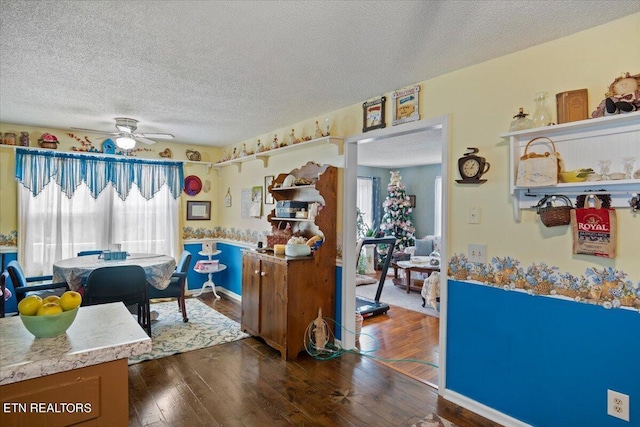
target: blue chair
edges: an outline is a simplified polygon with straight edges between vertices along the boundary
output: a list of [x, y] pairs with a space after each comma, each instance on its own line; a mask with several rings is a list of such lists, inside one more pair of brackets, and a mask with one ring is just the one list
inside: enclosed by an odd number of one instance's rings
[[175, 271], [172, 275], [171, 280], [167, 288], [160, 290], [152, 286], [149, 289], [149, 298], [177, 298], [179, 311], [182, 312], [183, 322], [188, 322], [188, 320], [185, 303], [185, 297], [186, 279], [192, 255], [187, 251], [183, 251], [177, 264]]
[[[43, 298], [50, 295], [60, 295], [69, 289], [67, 282], [57, 283], [51, 283], [52, 276], [42, 276], [26, 277], [18, 261], [12, 259], [7, 266], [7, 270], [15, 291], [16, 299], [18, 304], [26, 295], [35, 294], [40, 296]], [[42, 282], [41, 284], [35, 285], [28, 285], [33, 282]]]
[[[9, 280], [9, 276], [7, 271], [5, 271], [0, 274], [0, 318], [6, 317], [5, 316], [5, 290]], [[12, 291], [11, 293], [11, 297], [13, 295]]]
[[81, 251], [77, 253], [78, 258], [79, 257], [84, 256], [95, 255], [99, 255], [104, 251], [102, 250], [89, 250], [85, 251]]
[[82, 305], [85, 306], [117, 302], [122, 302], [127, 306], [137, 305], [138, 324], [151, 336], [149, 303], [148, 292], [148, 285], [145, 272], [141, 266], [133, 265], [125, 265], [123, 266], [102, 267], [94, 270], [88, 276], [84, 293]]

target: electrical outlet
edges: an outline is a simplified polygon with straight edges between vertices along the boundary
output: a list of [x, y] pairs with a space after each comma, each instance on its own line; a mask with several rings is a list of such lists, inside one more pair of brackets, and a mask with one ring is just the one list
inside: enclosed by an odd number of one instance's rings
[[468, 258], [470, 262], [477, 263], [487, 263], [486, 244], [468, 244]]
[[479, 224], [480, 222], [480, 211], [479, 207], [470, 207], [468, 215], [468, 223], [471, 224]]
[[619, 418], [626, 421], [629, 421], [629, 396], [612, 390], [607, 390], [607, 414], [614, 417]]

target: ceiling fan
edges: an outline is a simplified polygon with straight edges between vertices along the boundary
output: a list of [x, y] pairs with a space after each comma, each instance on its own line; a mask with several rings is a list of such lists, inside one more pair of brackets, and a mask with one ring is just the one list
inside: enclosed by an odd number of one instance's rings
[[132, 149], [135, 146], [136, 142], [141, 142], [147, 144], [154, 144], [157, 142], [152, 139], [172, 139], [175, 137], [171, 134], [163, 133], [135, 133], [138, 121], [131, 118], [120, 117], [115, 119], [116, 121], [115, 127], [118, 129], [118, 132], [110, 132], [90, 129], [78, 128], [73, 128], [71, 129], [91, 132], [99, 134], [118, 136], [114, 139], [116, 144], [119, 148], [126, 150]]

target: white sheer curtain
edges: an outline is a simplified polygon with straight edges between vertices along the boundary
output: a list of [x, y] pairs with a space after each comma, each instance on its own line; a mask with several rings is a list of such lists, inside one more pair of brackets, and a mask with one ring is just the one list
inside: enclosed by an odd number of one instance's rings
[[162, 186], [150, 200], [146, 200], [134, 184], [124, 202], [109, 183], [95, 200], [86, 184], [80, 184], [70, 198], [53, 179], [36, 197], [23, 185], [18, 185], [19, 213], [19, 258], [27, 276], [51, 274], [54, 261], [75, 256], [80, 250], [107, 249], [111, 243], [120, 243], [125, 251], [163, 254], [175, 257], [179, 230], [178, 209], [180, 199], [174, 199], [167, 185]]
[[360, 210], [363, 216], [364, 221], [369, 228], [373, 228], [373, 180], [369, 177], [357, 177], [357, 206]]

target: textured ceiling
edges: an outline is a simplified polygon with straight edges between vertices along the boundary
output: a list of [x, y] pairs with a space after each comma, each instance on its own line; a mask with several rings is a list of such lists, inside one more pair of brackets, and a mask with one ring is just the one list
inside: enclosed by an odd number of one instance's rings
[[96, 1], [24, 1], [2, 0], [0, 7], [0, 122], [59, 128], [78, 127], [113, 131], [115, 117], [131, 117], [139, 120], [138, 132], [171, 132], [179, 143], [224, 146], [330, 112], [423, 80], [548, 41], [640, 11], [640, 1], [505, 1]]

